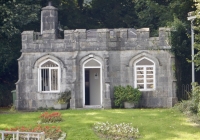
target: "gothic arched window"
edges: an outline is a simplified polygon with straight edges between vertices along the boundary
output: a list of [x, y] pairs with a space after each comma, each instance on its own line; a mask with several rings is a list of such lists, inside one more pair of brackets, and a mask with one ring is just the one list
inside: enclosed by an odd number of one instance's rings
[[59, 92], [60, 88], [60, 67], [58, 63], [50, 59], [49, 59], [45, 61], [40, 64], [39, 69], [39, 80], [38, 84], [39, 82], [38, 88], [39, 86], [39, 91], [46, 92], [44, 91], [55, 92]]

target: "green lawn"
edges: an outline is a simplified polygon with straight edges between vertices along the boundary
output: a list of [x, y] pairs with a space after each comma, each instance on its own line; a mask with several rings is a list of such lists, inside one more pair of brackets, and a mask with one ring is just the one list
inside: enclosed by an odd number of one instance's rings
[[[124, 122], [128, 123], [132, 123], [134, 127], [138, 127], [142, 137], [141, 136], [140, 140], [200, 140], [200, 128], [189, 122], [187, 118], [182, 114], [174, 110], [170, 109], [112, 109], [110, 110], [65, 110], [61, 111], [64, 121], [59, 123], [51, 124], [48, 125], [53, 125], [60, 126], [67, 134], [67, 140], [96, 140], [100, 139], [93, 133], [92, 127], [95, 122], [106, 122], [106, 121], [114, 123], [120, 123]], [[37, 125], [38, 117], [42, 112], [27, 112], [9, 113], [7, 114], [0, 112], [0, 130], [3, 129], [22, 125], [27, 126], [32, 126]]]

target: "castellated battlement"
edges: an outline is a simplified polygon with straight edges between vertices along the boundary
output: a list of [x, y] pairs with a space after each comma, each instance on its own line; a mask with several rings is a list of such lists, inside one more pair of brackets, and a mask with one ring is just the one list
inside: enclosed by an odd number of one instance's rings
[[42, 8], [41, 17], [41, 29], [40, 33], [32, 31], [24, 31], [22, 34], [22, 52], [55, 52], [90, 51], [99, 51], [122, 50], [147, 50], [168, 49], [172, 48], [171, 47], [169, 42], [170, 28], [159, 28], [159, 37], [149, 37], [149, 28], [133, 29], [134, 28], [106, 29], [93, 29], [87, 30], [85, 29], [67, 30], [64, 31], [64, 39], [59, 39], [59, 34], [58, 29], [59, 31], [58, 18], [58, 9], [48, 4], [48, 6]]
[[56, 32], [55, 30], [49, 30], [43, 31], [43, 35], [37, 32], [31, 31], [24, 31], [22, 34], [22, 52], [53, 52], [78, 51], [76, 50], [85, 51], [92, 51], [115, 50], [146, 50], [167, 49], [171, 49], [169, 38], [170, 32], [170, 28], [159, 28], [159, 37], [149, 37], [149, 28], [134, 29], [132, 28], [122, 28], [120, 29], [95, 29], [87, 30], [85, 29], [67, 30], [64, 31], [64, 39], [57, 39]]

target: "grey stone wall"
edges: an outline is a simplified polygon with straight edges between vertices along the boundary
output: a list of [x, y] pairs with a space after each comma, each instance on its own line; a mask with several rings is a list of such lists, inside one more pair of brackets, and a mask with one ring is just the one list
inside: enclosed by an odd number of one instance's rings
[[19, 73], [19, 79], [16, 85], [17, 96], [16, 105], [18, 109], [27, 109], [32, 110], [42, 107], [52, 107], [59, 96], [60, 93], [47, 93], [38, 92], [38, 68], [40, 63], [45, 60], [48, 59], [54, 60], [60, 64], [61, 72], [61, 77], [60, 92], [67, 90], [70, 90], [72, 94], [72, 98], [70, 102], [70, 108], [83, 108], [83, 63], [91, 57], [99, 61], [102, 65], [102, 108], [111, 108], [113, 104], [113, 87], [119, 85], [130, 85], [134, 86], [134, 62], [142, 57], [146, 57], [154, 61], [156, 68], [156, 89], [152, 91], [144, 91], [142, 95], [142, 99], [139, 106], [150, 107], [172, 107], [177, 100], [176, 95], [176, 80], [174, 76], [173, 66], [175, 62], [174, 57], [170, 52], [171, 47], [169, 43], [170, 29], [166, 28], [159, 28], [159, 37], [149, 37], [149, 28], [135, 29], [130, 28], [128, 29], [96, 29], [88, 30], [84, 29], [68, 30], [64, 30], [64, 39], [57, 39], [57, 9], [52, 6], [48, 6], [42, 9], [41, 34], [33, 31], [24, 31], [22, 34], [22, 50], [21, 48], [22, 56], [18, 59]]

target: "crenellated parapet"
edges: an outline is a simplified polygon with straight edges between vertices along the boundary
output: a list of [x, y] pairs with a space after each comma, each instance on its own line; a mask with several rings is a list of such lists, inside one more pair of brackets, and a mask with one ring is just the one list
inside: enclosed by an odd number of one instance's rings
[[38, 33], [33, 31], [24, 31], [22, 34], [22, 52], [50, 52], [71, 51], [81, 50], [84, 51], [92, 51], [115, 50], [144, 50], [169, 49], [171, 48], [169, 39], [170, 33], [170, 28], [159, 28], [159, 37], [150, 37], [149, 28], [134, 29], [132, 28], [122, 28], [120, 29], [97, 29], [87, 30], [85, 29], [67, 30], [64, 31], [64, 39], [56, 39], [56, 34], [55, 30], [47, 30], [43, 32], [43, 34]]

